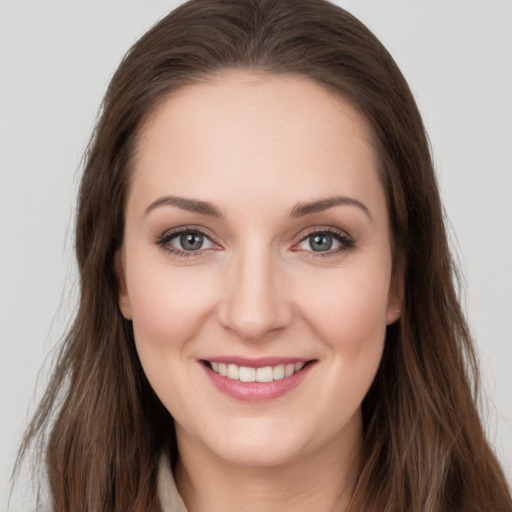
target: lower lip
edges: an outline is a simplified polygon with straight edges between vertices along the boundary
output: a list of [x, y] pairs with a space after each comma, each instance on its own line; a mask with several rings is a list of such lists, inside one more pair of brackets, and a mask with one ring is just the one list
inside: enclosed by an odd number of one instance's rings
[[314, 365], [314, 362], [310, 362], [303, 369], [289, 377], [264, 383], [256, 382], [243, 382], [238, 380], [234, 380], [220, 375], [207, 366], [201, 363], [207, 375], [218, 390], [230, 397], [238, 400], [250, 402], [264, 402], [276, 399], [295, 389], [306, 377]]

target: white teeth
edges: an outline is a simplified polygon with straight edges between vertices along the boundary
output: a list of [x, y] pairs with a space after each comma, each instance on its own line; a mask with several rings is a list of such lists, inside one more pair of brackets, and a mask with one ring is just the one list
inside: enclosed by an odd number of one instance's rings
[[239, 370], [239, 380], [243, 382], [255, 382], [256, 378], [256, 370], [255, 368], [245, 367], [240, 367]]
[[295, 370], [295, 365], [293, 364], [287, 364], [285, 368], [285, 377], [288, 377], [294, 374]]
[[234, 380], [239, 380], [242, 382], [271, 382], [274, 380], [280, 380], [286, 377], [289, 377], [301, 370], [305, 366], [304, 362], [292, 364], [262, 367], [258, 368], [246, 367], [240, 366], [233, 364], [210, 362], [212, 370], [224, 377]]
[[271, 382], [273, 379], [273, 371], [272, 367], [268, 366], [269, 367], [258, 368], [256, 371], [256, 381], [259, 382]]
[[227, 371], [227, 375], [230, 379], [237, 380], [239, 379], [239, 367], [236, 365], [232, 364], [228, 364]]
[[284, 379], [285, 373], [284, 365], [280, 365], [273, 368], [273, 379], [276, 380]]

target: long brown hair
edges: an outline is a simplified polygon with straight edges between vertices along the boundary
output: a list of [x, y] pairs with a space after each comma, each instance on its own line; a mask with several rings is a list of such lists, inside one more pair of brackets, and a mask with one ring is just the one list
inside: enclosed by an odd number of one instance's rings
[[64, 340], [49, 387], [27, 431], [19, 459], [34, 440], [43, 453], [54, 511], [148, 511], [155, 502], [157, 461], [163, 449], [177, 457], [172, 417], [159, 401], [145, 378], [135, 350], [132, 325], [120, 315], [113, 258], [123, 239], [124, 209], [137, 137], [146, 119], [171, 92], [227, 69], [240, 68], [275, 74], [298, 74], [312, 80], [347, 100], [365, 116], [372, 130], [380, 159], [380, 174], [388, 199], [396, 261], [404, 270], [404, 305], [400, 321], [388, 327], [382, 363], [372, 387], [363, 402], [364, 436], [361, 465], [350, 511], [413, 512], [477, 511], [510, 512], [512, 503], [504, 476], [486, 440], [475, 403], [478, 387], [478, 373], [472, 341], [457, 298], [455, 269], [449, 251], [441, 205], [426, 134], [412, 94], [392, 58], [371, 32], [350, 14], [324, 0], [190, 0], [161, 20], [130, 49], [113, 77], [103, 103], [101, 115], [88, 150], [79, 195], [76, 224], [76, 250], [80, 279], [80, 302], [74, 323]]

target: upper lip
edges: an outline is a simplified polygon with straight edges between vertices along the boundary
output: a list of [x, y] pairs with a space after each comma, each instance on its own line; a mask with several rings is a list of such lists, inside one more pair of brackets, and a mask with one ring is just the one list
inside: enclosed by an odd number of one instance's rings
[[203, 361], [230, 364], [234, 364], [238, 366], [256, 368], [300, 363], [304, 363], [314, 360], [310, 358], [290, 357], [281, 357], [277, 356], [252, 358], [237, 356], [214, 356], [202, 358]]

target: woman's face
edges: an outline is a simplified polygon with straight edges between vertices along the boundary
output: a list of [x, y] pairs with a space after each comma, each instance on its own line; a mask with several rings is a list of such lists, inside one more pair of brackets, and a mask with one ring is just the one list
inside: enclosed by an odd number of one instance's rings
[[227, 71], [208, 82], [184, 88], [164, 102], [147, 123], [139, 141], [127, 207], [124, 242], [118, 257], [121, 313], [132, 320], [137, 350], [149, 382], [175, 420], [180, 449], [195, 450], [235, 464], [267, 466], [293, 461], [323, 450], [339, 450], [357, 443], [362, 428], [360, 406], [376, 374], [383, 348], [386, 326], [397, 319], [400, 290], [392, 271], [389, 221], [384, 192], [378, 177], [376, 157], [365, 121], [349, 104], [305, 78]]

